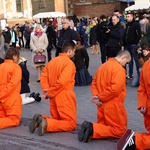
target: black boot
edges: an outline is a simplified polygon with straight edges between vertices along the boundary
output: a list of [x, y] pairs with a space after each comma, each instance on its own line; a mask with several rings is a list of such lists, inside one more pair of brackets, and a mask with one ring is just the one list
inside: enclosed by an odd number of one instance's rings
[[34, 99], [35, 93], [33, 91], [29, 96], [29, 97], [33, 97]]
[[92, 134], [93, 136], [93, 124], [91, 122], [87, 122], [89, 123], [86, 125], [86, 130], [84, 135], [84, 139], [83, 140], [85, 143], [88, 142], [89, 139]]
[[34, 98], [36, 102], [40, 102], [41, 101], [41, 97], [39, 97], [40, 95], [40, 93], [36, 93], [38, 94], [35, 94]]
[[78, 140], [80, 141], [84, 141], [86, 143], [90, 137], [93, 133], [93, 126], [91, 122], [84, 121], [81, 126], [81, 128], [78, 132]]

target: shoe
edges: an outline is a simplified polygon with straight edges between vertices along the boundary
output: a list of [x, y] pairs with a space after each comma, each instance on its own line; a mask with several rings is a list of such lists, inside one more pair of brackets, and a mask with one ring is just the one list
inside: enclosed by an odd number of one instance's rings
[[99, 50], [98, 52], [95, 53], [98, 54], [99, 54]]
[[93, 133], [93, 127], [92, 123], [85, 121], [84, 121], [81, 126], [81, 128], [78, 132], [78, 139], [80, 142], [83, 141], [86, 143], [90, 137]]
[[29, 96], [29, 97], [33, 97], [34, 99], [35, 93], [33, 91]]
[[81, 126], [81, 128], [78, 132], [78, 140], [81, 142], [83, 140], [85, 131], [86, 129], [86, 124], [89, 122], [85, 121], [84, 121]]
[[40, 102], [41, 100], [40, 93], [36, 93], [38, 94], [35, 94], [33, 98], [34, 98], [36, 102]]
[[39, 121], [38, 119], [39, 122], [38, 133], [39, 136], [43, 136], [47, 127], [47, 120], [46, 119], [41, 117]]
[[127, 75], [126, 78], [129, 79], [133, 79], [133, 75]]
[[92, 52], [91, 55], [94, 55], [94, 52]]
[[125, 134], [121, 137], [117, 143], [117, 150], [136, 150], [135, 142], [135, 138], [134, 133], [131, 129], [128, 129]]
[[87, 126], [86, 124], [86, 130], [84, 134], [84, 139], [82, 140], [86, 143], [87, 143], [90, 137], [93, 133], [93, 126], [91, 122], [88, 122]]
[[40, 82], [40, 80], [37, 80], [37, 82]]
[[30, 133], [33, 133], [35, 130], [39, 125], [38, 121], [39, 123], [38, 119], [39, 121], [42, 116], [39, 114], [35, 114], [33, 117], [33, 118], [29, 126], [29, 129]]

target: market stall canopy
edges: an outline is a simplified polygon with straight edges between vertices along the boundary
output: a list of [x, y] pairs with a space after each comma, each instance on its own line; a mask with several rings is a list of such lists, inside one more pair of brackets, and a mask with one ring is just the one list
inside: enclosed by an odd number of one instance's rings
[[130, 6], [125, 9], [125, 11], [130, 11], [138, 10], [142, 10], [146, 9], [144, 10], [150, 9], [150, 3], [144, 3], [140, 4], [135, 4]]
[[33, 16], [33, 18], [37, 19], [42, 18], [49, 18], [54, 17], [52, 18], [61, 17], [66, 17], [66, 14], [62, 12], [41, 12], [43, 13], [39, 13]]

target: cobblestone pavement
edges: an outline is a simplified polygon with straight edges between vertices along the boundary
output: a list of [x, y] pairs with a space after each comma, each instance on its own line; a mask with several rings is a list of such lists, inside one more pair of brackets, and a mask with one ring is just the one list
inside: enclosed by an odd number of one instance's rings
[[[23, 106], [23, 112], [21, 122], [19, 127], [4, 129], [0, 131], [0, 150], [93, 150], [91, 149], [98, 150], [116, 150], [116, 145], [117, 139], [97, 140], [91, 140], [87, 143], [78, 142], [77, 137], [77, 130], [72, 132], [49, 133], [45, 133], [45, 135], [41, 137], [37, 135], [37, 131], [33, 134], [29, 133], [28, 125], [33, 115], [37, 113], [49, 115], [49, 102], [44, 100], [39, 103], [34, 103]], [[91, 98], [90, 86], [86, 86], [82, 87], [75, 87], [75, 91], [77, 99], [77, 117], [78, 125], [77, 129], [84, 120], [87, 120], [91, 122], [96, 122], [96, 106], [89, 102], [90, 96]], [[128, 115], [128, 127], [136, 131], [145, 131], [143, 123], [143, 118], [141, 114], [137, 110], [137, 89], [130, 86], [131, 80], [127, 80], [127, 94], [126, 98], [125, 105]], [[31, 52], [28, 48], [20, 50], [21, 55], [28, 59], [27, 66], [30, 73], [30, 87], [32, 92], [41, 92], [40, 84], [36, 82], [37, 78], [37, 74], [36, 69], [32, 65]], [[101, 63], [100, 58], [100, 54], [96, 55], [91, 55], [91, 49], [88, 47], [88, 51], [90, 59], [89, 72], [93, 76], [98, 67]], [[52, 56], [54, 57], [55, 50], [52, 50]]]

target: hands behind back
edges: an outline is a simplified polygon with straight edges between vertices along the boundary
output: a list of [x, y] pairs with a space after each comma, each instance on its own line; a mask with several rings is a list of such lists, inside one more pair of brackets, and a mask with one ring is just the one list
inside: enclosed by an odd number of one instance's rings
[[99, 96], [92, 96], [90, 100], [90, 101], [98, 106], [102, 105], [102, 103], [98, 97]]

